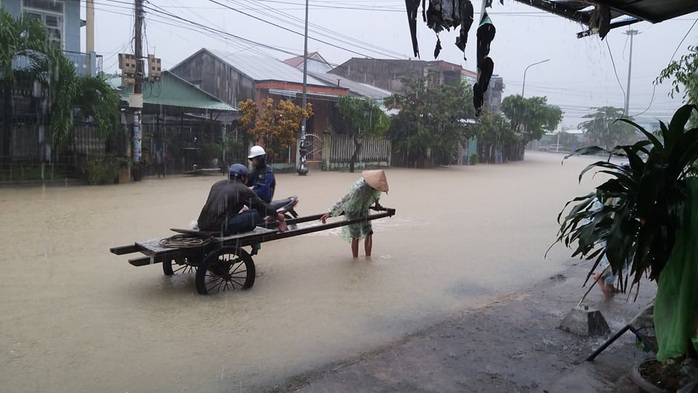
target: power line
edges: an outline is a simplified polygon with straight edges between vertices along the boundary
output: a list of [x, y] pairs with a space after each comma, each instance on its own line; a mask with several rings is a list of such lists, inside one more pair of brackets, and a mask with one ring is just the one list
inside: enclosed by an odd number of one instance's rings
[[[311, 30], [325, 36], [327, 35], [314, 29], [318, 29], [333, 35], [336, 36], [351, 40], [362, 45], [366, 49], [373, 52], [386, 54], [391, 53], [400, 58], [406, 58], [404, 55], [390, 50], [346, 35], [334, 30], [329, 29], [314, 23], [309, 23], [310, 26], [314, 28]], [[302, 19], [285, 12], [280, 12], [272, 7], [263, 5], [261, 0], [253, 0], [266, 8], [275, 14], [280, 14], [284, 16], [288, 19], [294, 20], [300, 23], [306, 22]], [[380, 51], [373, 50], [372, 48], [379, 49]]]
[[[217, 4], [223, 7], [239, 13], [254, 19], [273, 26], [296, 35], [304, 36], [304, 34], [296, 31], [289, 28], [277, 25], [267, 20], [261, 18], [227, 5], [221, 3], [215, 0], [208, 0], [213, 3]], [[366, 56], [365, 54], [345, 47], [334, 44], [324, 40], [319, 39], [316, 37], [307, 37], [316, 41], [330, 46], [339, 49], [362, 56]]]
[[678, 51], [680, 47], [691, 31], [695, 26], [698, 21], [698, 18], [696, 18], [696, 19], [686, 33], [680, 42], [677, 46], [669, 62], [670, 63], [673, 61], [674, 57]]
[[[698, 18], [696, 18], [693, 23], [687, 31], [677, 46], [668, 63], [669, 65], [673, 61], [674, 57], [683, 43], [684, 41], [695, 26], [698, 21]], [[656, 80], [653, 84], [652, 98], [651, 96], [650, 102], [645, 110], [633, 116], [638, 116], [643, 114], [647, 112], [651, 107], [654, 101], [655, 94], [657, 83]]]
[[613, 67], [614, 72], [616, 77], [616, 79], [622, 92], [624, 97], [626, 94], [620, 81], [617, 71], [610, 46], [608, 42], [608, 38], [607, 36], [605, 40]]
[[151, 8], [151, 10], [165, 15], [169, 17], [213, 33], [219, 34], [245, 42], [249, 43], [272, 50], [288, 54], [293, 56], [297, 56], [297, 53], [292, 52], [276, 47], [256, 41], [239, 36], [222, 30], [207, 26], [197, 22], [179, 16], [162, 9], [156, 5], [152, 5], [160, 9]]

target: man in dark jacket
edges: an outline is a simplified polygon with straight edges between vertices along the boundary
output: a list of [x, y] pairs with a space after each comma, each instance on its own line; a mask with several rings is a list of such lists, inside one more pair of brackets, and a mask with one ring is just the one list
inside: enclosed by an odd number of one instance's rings
[[276, 184], [274, 175], [271, 166], [266, 164], [266, 153], [263, 147], [256, 145], [250, 149], [248, 158], [252, 163], [254, 168], [247, 182], [247, 186], [252, 187], [253, 190], [259, 197], [261, 199], [267, 203], [271, 203], [274, 193]]
[[[240, 164], [232, 164], [229, 169], [229, 179], [216, 182], [211, 188], [206, 202], [203, 207], [197, 222], [199, 230], [220, 232], [224, 236], [254, 230], [255, 226], [263, 221], [263, 216], [273, 217], [280, 222], [284, 221], [283, 213], [278, 213], [246, 186], [248, 175], [247, 167]], [[241, 212], [245, 206], [250, 209]]]

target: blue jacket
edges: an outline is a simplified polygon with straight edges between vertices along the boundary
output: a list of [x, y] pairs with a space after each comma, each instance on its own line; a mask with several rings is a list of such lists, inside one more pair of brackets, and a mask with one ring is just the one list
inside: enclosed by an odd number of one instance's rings
[[274, 193], [276, 184], [274, 175], [271, 166], [264, 164], [263, 166], [255, 167], [249, 177], [247, 186], [251, 187], [258, 197], [267, 203], [271, 203]]

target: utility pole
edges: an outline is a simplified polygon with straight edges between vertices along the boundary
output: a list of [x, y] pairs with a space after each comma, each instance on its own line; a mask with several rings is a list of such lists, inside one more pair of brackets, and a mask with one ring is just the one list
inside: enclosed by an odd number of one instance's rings
[[134, 37], [135, 43], [134, 43], [136, 67], [134, 86], [134, 93], [129, 99], [129, 104], [133, 117], [133, 129], [132, 134], [133, 142], [132, 157], [136, 166], [134, 177], [134, 181], [140, 181], [142, 177], [140, 163], [142, 152], [142, 132], [141, 123], [143, 102], [142, 93], [142, 84], [144, 75], [142, 43], [143, 41], [142, 32], [144, 16], [143, 0], [135, 0], [135, 24], [134, 29], [135, 33]]
[[624, 34], [630, 36], [629, 62], [628, 69], [628, 75], [626, 91], [626, 95], [624, 109], [624, 114], [627, 118], [629, 115], [629, 106], [630, 94], [631, 72], [632, 63], [633, 45], [633, 36], [639, 34], [637, 30], [630, 29]]
[[[305, 112], [307, 108], [307, 75], [308, 47], [308, 4], [309, 0], [306, 0], [305, 9], [305, 23], [304, 46], [303, 77], [302, 100], [302, 108]], [[302, 176], [308, 174], [307, 155], [306, 126], [307, 120], [305, 114], [302, 118], [301, 129], [301, 136], [299, 150], [299, 165], [297, 169], [298, 174]]]
[[[143, 35], [144, 15], [143, 0], [135, 0], [134, 50], [136, 54], [119, 53], [119, 67], [122, 72], [122, 87], [127, 88], [133, 84], [133, 93], [130, 93], [128, 99], [130, 120], [124, 120], [125, 127], [127, 135], [126, 154], [129, 160], [128, 169], [130, 177], [137, 181], [141, 180], [142, 174], [140, 164], [142, 153], [142, 112], [143, 104], [142, 85], [145, 79], [145, 72], [143, 52]], [[161, 67], [161, 60], [153, 55], [148, 55], [148, 82], [152, 83], [160, 80], [162, 72]], [[131, 165], [135, 163], [135, 169]], [[130, 123], [131, 129], [127, 128]]]
[[94, 49], [94, 0], [86, 0], [86, 51], [87, 55], [86, 66], [86, 71], [87, 76], [96, 76], [97, 74], [95, 67], [96, 65]]

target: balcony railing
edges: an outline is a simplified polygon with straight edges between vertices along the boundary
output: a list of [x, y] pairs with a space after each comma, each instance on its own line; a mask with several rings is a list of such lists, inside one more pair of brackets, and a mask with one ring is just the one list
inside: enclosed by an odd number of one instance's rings
[[[88, 59], [90, 63], [90, 76], [95, 76], [102, 72], [103, 64], [103, 56], [95, 54], [92, 56], [86, 53], [70, 51], [64, 51], [64, 55], [74, 64], [77, 75], [84, 76], [88, 75]], [[21, 56], [13, 59], [13, 68], [25, 68], [29, 65], [29, 61], [27, 57]]]
[[88, 64], [90, 64], [89, 71], [90, 69], [89, 76], [95, 76], [102, 72], [103, 59], [102, 55], [98, 55], [94, 52], [92, 57], [87, 53], [68, 51], [64, 51], [65, 56], [74, 64], [78, 75], [84, 76], [88, 75]]

